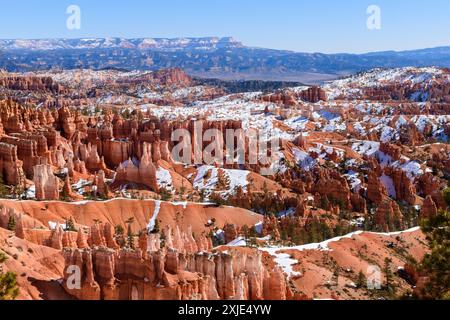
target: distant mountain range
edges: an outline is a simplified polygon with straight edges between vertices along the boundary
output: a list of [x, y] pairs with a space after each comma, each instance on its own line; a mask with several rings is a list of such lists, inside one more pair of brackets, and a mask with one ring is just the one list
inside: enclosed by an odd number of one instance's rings
[[7, 40], [0, 39], [0, 49], [5, 50], [47, 50], [70, 49], [74, 50], [79, 49], [104, 49], [119, 48], [126, 49], [149, 50], [177, 51], [190, 50], [204, 50], [208, 51], [223, 48], [238, 48], [244, 46], [239, 42], [230, 37], [223, 38], [213, 37], [206, 37], [204, 38], [176, 38], [172, 39], [164, 38], [136, 38], [132, 39], [118, 38], [93, 38], [71, 39], [43, 39], [23, 40], [19, 39]]
[[249, 80], [271, 80], [294, 81], [306, 83], [313, 83], [335, 78], [348, 74], [379, 67], [386, 68], [412, 66], [427, 66], [450, 67], [450, 46], [408, 51], [390, 51], [361, 54], [344, 54], [301, 53], [290, 51], [248, 47], [232, 38], [206, 37], [208, 38], [178, 38], [174, 39], [152, 38], [127, 39], [121, 38], [12, 40], [0, 40], [0, 68], [10, 71], [29, 71], [53, 69], [66, 69], [83, 68], [102, 69], [113, 68], [129, 70], [154, 70], [163, 68], [180, 67], [193, 76], [228, 80], [244, 79]]

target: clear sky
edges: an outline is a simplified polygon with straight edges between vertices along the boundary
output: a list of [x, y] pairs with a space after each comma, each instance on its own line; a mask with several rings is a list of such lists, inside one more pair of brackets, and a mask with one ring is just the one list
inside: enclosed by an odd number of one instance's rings
[[[386, 50], [398, 50], [450, 45], [450, 0], [444, 0], [186, 0], [16, 0], [0, 0], [0, 38], [6, 39], [19, 38], [27, 39], [64, 37], [68, 38], [117, 36], [122, 37], [189, 37], [212, 36], [232, 36], [250, 46], [310, 52], [362, 52]], [[81, 10], [81, 30], [66, 29], [66, 8], [72, 4], [78, 5]], [[366, 12], [368, 6], [374, 4], [381, 8], [381, 30], [369, 30], [365, 24], [369, 15]]]

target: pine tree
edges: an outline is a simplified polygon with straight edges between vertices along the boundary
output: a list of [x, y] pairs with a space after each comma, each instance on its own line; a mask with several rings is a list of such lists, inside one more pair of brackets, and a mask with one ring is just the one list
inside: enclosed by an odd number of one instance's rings
[[70, 218], [65, 221], [65, 231], [68, 231], [77, 232], [77, 228], [76, 230], [74, 222], [71, 216]]
[[263, 194], [265, 198], [269, 193], [269, 191], [268, 186], [266, 181], [264, 181], [263, 186]]
[[0, 274], [0, 300], [13, 300], [17, 297], [19, 293], [19, 289], [17, 286], [17, 277], [15, 273], [9, 272], [4, 273]]
[[443, 196], [445, 201], [448, 207], [449, 206], [450, 208], [450, 187], [447, 187], [443, 192]]
[[448, 270], [450, 270], [450, 253], [449, 249], [450, 245], [450, 213], [447, 211], [439, 211], [437, 215], [421, 222], [422, 231], [426, 234], [429, 244], [431, 252], [425, 255], [419, 267], [419, 271], [427, 276], [429, 280], [421, 291], [421, 297], [428, 299], [450, 299], [450, 274]]
[[358, 288], [361, 288], [367, 285], [367, 280], [365, 275], [362, 270], [358, 274], [358, 276], [356, 284]]
[[130, 217], [127, 221], [124, 222], [128, 225], [127, 232], [127, 246], [132, 249], [136, 248], [135, 247], [134, 242], [134, 236], [132, 232], [131, 225], [132, 225], [134, 221], [134, 217]]
[[164, 248], [165, 247], [166, 237], [164, 230], [165, 229], [161, 230], [160, 237], [161, 244], [161, 248]]
[[160, 228], [158, 219], [155, 219], [155, 222], [153, 230], [151, 232], [152, 234], [156, 234], [160, 232]]
[[7, 257], [5, 253], [1, 251], [0, 252], [0, 263], [4, 263], [7, 259]]
[[115, 228], [115, 235], [118, 236], [123, 236], [124, 234], [124, 229], [122, 225], [116, 225]]
[[257, 234], [255, 226], [252, 226], [249, 230], [249, 234], [248, 245], [252, 247], [255, 247], [257, 244], [257, 239], [256, 241]]
[[[5, 300], [13, 300], [17, 297], [19, 293], [19, 289], [17, 285], [17, 277], [15, 273], [9, 272], [4, 273], [0, 272], [0, 301]], [[0, 263], [4, 263], [7, 259], [7, 257], [4, 253], [0, 251]]]
[[135, 248], [134, 241], [134, 236], [131, 230], [131, 224], [128, 225], [127, 238], [127, 245], [130, 249], [134, 249]]
[[3, 176], [0, 172], [0, 197], [5, 197], [9, 195], [9, 191], [6, 185], [4, 183]]
[[123, 248], [125, 245], [124, 233], [125, 231], [122, 225], [116, 225], [115, 228], [115, 239], [119, 246]]
[[161, 200], [164, 201], [169, 201], [172, 197], [172, 193], [166, 188], [160, 188], [159, 192]]
[[16, 222], [15, 217], [11, 215], [9, 218], [8, 222], [7, 227], [8, 230], [13, 231], [15, 230]]
[[386, 287], [387, 291], [389, 291], [393, 290], [392, 282], [393, 274], [391, 269], [392, 259], [388, 258], [385, 258], [384, 263], [383, 271], [385, 275], [386, 281]]
[[253, 238], [257, 236], [257, 232], [255, 226], [251, 226], [249, 230], [249, 236], [250, 238], [254, 237]]

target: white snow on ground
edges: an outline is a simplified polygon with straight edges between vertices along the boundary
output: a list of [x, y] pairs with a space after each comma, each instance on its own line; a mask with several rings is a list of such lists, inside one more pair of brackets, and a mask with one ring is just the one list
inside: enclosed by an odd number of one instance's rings
[[353, 219], [350, 221], [350, 225], [360, 227], [358, 228], [362, 228], [364, 227], [365, 219], [364, 217], [360, 217], [356, 219]]
[[[392, 158], [379, 150], [380, 144], [379, 142], [365, 141], [357, 142], [352, 145], [352, 149], [360, 154], [375, 157], [379, 161], [382, 167], [389, 166], [396, 168], [399, 168], [406, 172], [408, 177], [412, 180], [424, 173], [424, 171], [421, 167], [421, 164], [416, 161], [412, 161], [404, 156], [402, 161], [398, 161], [392, 162]], [[385, 177], [385, 182], [387, 187], [391, 186]], [[393, 194], [393, 192], [390, 193]]]
[[387, 191], [389, 196], [394, 199], [396, 198], [396, 192], [392, 178], [386, 175], [382, 175], [380, 178], [381, 181], [385, 187]]
[[306, 118], [301, 116], [302, 117], [294, 117], [284, 121], [285, 124], [291, 128], [297, 131], [303, 130], [305, 129], [307, 124], [310, 121]]
[[255, 229], [258, 234], [261, 234], [263, 229], [263, 222], [260, 222], [254, 225]]
[[293, 270], [293, 265], [298, 264], [298, 260], [292, 259], [291, 255], [284, 253], [278, 252], [282, 249], [278, 248], [259, 248], [259, 250], [267, 252], [274, 257], [274, 261], [283, 269], [284, 273], [288, 275], [288, 277], [297, 276], [301, 276], [301, 273]]
[[[194, 180], [193, 186], [198, 189], [201, 190], [212, 191], [215, 187], [218, 182], [218, 169], [212, 166], [205, 165], [200, 167], [197, 170], [197, 174]], [[209, 171], [209, 178], [205, 179], [208, 173]]]
[[27, 199], [31, 199], [35, 198], [36, 195], [35, 194], [36, 188], [35, 190], [35, 185], [30, 186], [27, 190], [26, 189], [25, 195]]
[[[48, 224], [51, 230], [55, 230], [57, 228], [58, 224], [57, 222], [49, 221]], [[59, 225], [64, 231], [66, 228], [66, 224], [63, 224], [59, 223]]]
[[84, 187], [92, 185], [92, 181], [88, 181], [83, 179], [79, 179], [77, 183], [73, 184], [72, 185], [72, 189], [78, 193], [78, 194], [83, 195], [84, 195], [85, 190]]
[[333, 81], [323, 86], [323, 88], [327, 91], [329, 100], [332, 100], [341, 95], [348, 98], [361, 97], [362, 90], [358, 88], [365, 87], [377, 87], [390, 82], [398, 82], [404, 85], [410, 84], [411, 86], [417, 84], [423, 84], [423, 86], [431, 86], [435, 80], [437, 76], [441, 75], [443, 71], [437, 68], [431, 67], [420, 68], [410, 67], [405, 68], [383, 69], [375, 69], [362, 73], [354, 75], [344, 79]]
[[419, 131], [422, 132], [424, 131], [426, 126], [429, 121], [428, 117], [424, 115], [419, 115], [421, 116], [415, 116], [410, 120], [413, 122], [414, 122]]
[[169, 171], [161, 167], [160, 166], [156, 172], [157, 183], [160, 188], [164, 188], [170, 191], [174, 190], [173, 189], [173, 184], [171, 175]]
[[[166, 119], [173, 120], [178, 118], [199, 117], [205, 116], [208, 121], [235, 120], [241, 120], [244, 132], [251, 128], [259, 130], [262, 135], [268, 139], [273, 137], [277, 137], [288, 140], [292, 140], [295, 136], [280, 129], [274, 126], [272, 122], [277, 121], [277, 116], [273, 114], [265, 114], [263, 109], [274, 105], [271, 103], [252, 100], [262, 93], [250, 93], [246, 94], [234, 94], [221, 97], [208, 101], [196, 101], [188, 107], [161, 106], [141, 107], [142, 111], [148, 109], [155, 117], [165, 117]], [[303, 125], [307, 122], [295, 123], [295, 118], [291, 122], [292, 128], [296, 130], [302, 130]]]
[[396, 129], [398, 130], [404, 125], [408, 124], [408, 123], [404, 116], [402, 114], [398, 119], [396, 125]]
[[[81, 200], [83, 201], [72, 202], [68, 204], [81, 205], [83, 205], [87, 204], [91, 202], [93, 202], [93, 201], [85, 200]], [[97, 202], [99, 201], [94, 201], [96, 202]], [[117, 197], [116, 199], [118, 199]], [[67, 203], [66, 201], [65, 203]]]
[[296, 208], [292, 208], [294, 207], [290, 208], [286, 210], [282, 211], [277, 214], [277, 217], [281, 218], [293, 216], [295, 214]]
[[415, 161], [409, 161], [403, 164], [402, 164], [398, 161], [397, 161], [392, 164], [392, 167], [399, 168], [400, 168], [404, 171], [405, 171], [409, 179], [413, 180], [424, 173], [419, 163]]
[[[270, 175], [272, 173], [283, 173], [287, 171], [288, 169], [285, 162], [282, 161], [285, 160], [285, 155], [279, 150], [272, 154], [271, 164], [269, 169], [268, 172], [272, 172], [268, 174]], [[260, 162], [264, 162], [265, 160], [260, 155], [259, 160]], [[261, 174], [264, 175], [262, 172], [261, 170]]]
[[341, 117], [337, 117], [339, 118], [336, 118], [329, 120], [328, 124], [325, 125], [323, 129], [323, 131], [328, 132], [345, 131], [346, 129], [346, 125], [343, 121]]
[[302, 274], [293, 270], [293, 266], [298, 263], [298, 260], [292, 259], [291, 255], [280, 251], [294, 250], [301, 251], [306, 250], [310, 250], [331, 251], [328, 246], [331, 242], [337, 242], [343, 239], [350, 239], [354, 236], [359, 235], [365, 233], [378, 235], [391, 237], [401, 235], [399, 234], [413, 232], [420, 230], [420, 226], [406, 230], [397, 232], [385, 233], [365, 232], [361, 231], [357, 231], [340, 237], [336, 237], [332, 239], [319, 243], [315, 243], [298, 246], [288, 247], [277, 247], [259, 248], [259, 250], [267, 252], [275, 258], [274, 260], [283, 270], [289, 277], [295, 276], [299, 276]]
[[230, 191], [233, 192], [238, 186], [242, 187], [245, 191], [248, 185], [247, 177], [250, 172], [248, 171], [242, 170], [226, 169], [225, 171], [225, 175], [227, 175], [230, 180]]
[[298, 165], [303, 169], [306, 170], [311, 170], [316, 164], [316, 160], [315, 160], [311, 157], [310, 157], [308, 153], [297, 148], [293, 148], [293, 153]]
[[413, 227], [413, 228], [402, 231], [393, 232], [387, 233], [367, 232], [367, 233], [384, 236], [389, 236], [389, 237], [401, 235], [401, 234], [406, 233], [415, 232], [420, 230], [422, 228], [418, 227]]
[[154, 231], [153, 230], [155, 226], [155, 223], [159, 213], [161, 204], [161, 201], [155, 201], [155, 207], [153, 215], [149, 222], [147, 226], [148, 232]]
[[80, 179], [76, 182], [78, 183], [72, 184], [72, 188], [76, 190], [77, 190], [87, 185], [93, 184], [92, 183], [92, 182], [82, 179]]
[[323, 118], [329, 121], [330, 121], [342, 118], [339, 115], [325, 110], [322, 110], [318, 112], [319, 118]]
[[357, 142], [352, 145], [352, 150], [362, 155], [373, 156], [378, 152], [380, 147], [380, 143], [379, 142], [369, 141], [360, 141], [362, 142]]
[[393, 161], [392, 157], [384, 153], [385, 152], [377, 151], [379, 152], [375, 155], [381, 166], [383, 168], [387, 166], [391, 165], [392, 161]]
[[283, 253], [276, 253], [272, 255], [276, 257], [275, 258], [274, 261], [283, 269], [284, 273], [288, 275], [288, 277], [296, 277], [301, 276], [301, 273], [293, 270], [293, 265], [298, 264], [298, 260], [292, 259], [292, 258], [289, 254]]
[[381, 124], [379, 125], [370, 131], [377, 131], [375, 132], [381, 131], [380, 141], [384, 143], [389, 142], [390, 142], [393, 140], [398, 140], [399, 138], [399, 133], [393, 128], [389, 126], [383, 125], [385, 124]]
[[[205, 165], [197, 168], [197, 174], [194, 180], [193, 187], [199, 190], [204, 190], [208, 195], [215, 190], [218, 183], [218, 168], [211, 166]], [[223, 173], [223, 177], [228, 183], [228, 190], [220, 190], [221, 194], [225, 196], [233, 194], [236, 188], [240, 186], [243, 190], [245, 192], [249, 182], [248, 183], [247, 177], [250, 172], [245, 170], [225, 169], [220, 169]], [[209, 175], [208, 179], [205, 178]]]
[[353, 126], [353, 127], [360, 135], [365, 136], [367, 135], [366, 131], [363, 126], [362, 126], [360, 122], [356, 122]]
[[[225, 241], [225, 235], [224, 230], [220, 229], [217, 229], [217, 230], [213, 232], [215, 236], [219, 238], [220, 240]], [[212, 223], [212, 221], [210, 220], [208, 220], [208, 223]]]
[[348, 173], [343, 176], [346, 177], [350, 184], [352, 190], [356, 192], [359, 192], [360, 188], [361, 188], [362, 182], [359, 178], [359, 174], [358, 173], [353, 171], [349, 171]]
[[246, 241], [244, 237], [239, 237], [235, 239], [234, 240], [227, 244], [227, 246], [232, 246], [243, 247], [247, 245]]
[[203, 86], [194, 86], [196, 87], [181, 88], [176, 90], [172, 93], [172, 97], [176, 99], [180, 99], [189, 97], [190, 96], [197, 98], [201, 97], [204, 93], [205, 91], [205, 87]]
[[324, 241], [320, 243], [314, 243], [297, 246], [289, 247], [276, 247], [260, 248], [260, 250], [268, 252], [272, 254], [279, 251], [294, 250], [300, 251], [309, 250], [332, 251], [328, 246], [330, 243], [337, 242], [343, 239], [350, 239], [355, 236], [360, 235], [364, 233], [380, 235], [387, 236], [396, 236], [403, 233], [416, 232], [414, 231], [420, 230], [420, 226], [406, 230], [397, 232], [385, 233], [377, 233], [373, 232], [359, 231], [353, 232], [343, 236], [337, 237]]
[[187, 203], [187, 201], [183, 201], [181, 202], [173, 202], [172, 204], [175, 206], [182, 206], [184, 210], [185, 209], [187, 208], [188, 201]]

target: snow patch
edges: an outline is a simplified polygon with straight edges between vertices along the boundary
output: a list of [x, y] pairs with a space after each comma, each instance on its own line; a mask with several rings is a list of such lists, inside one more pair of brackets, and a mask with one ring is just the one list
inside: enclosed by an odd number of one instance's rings
[[162, 201], [155, 201], [155, 207], [152, 218], [150, 220], [147, 226], [147, 228], [148, 232], [152, 232], [154, 229], [156, 221], [157, 218], [160, 210], [161, 202]]

